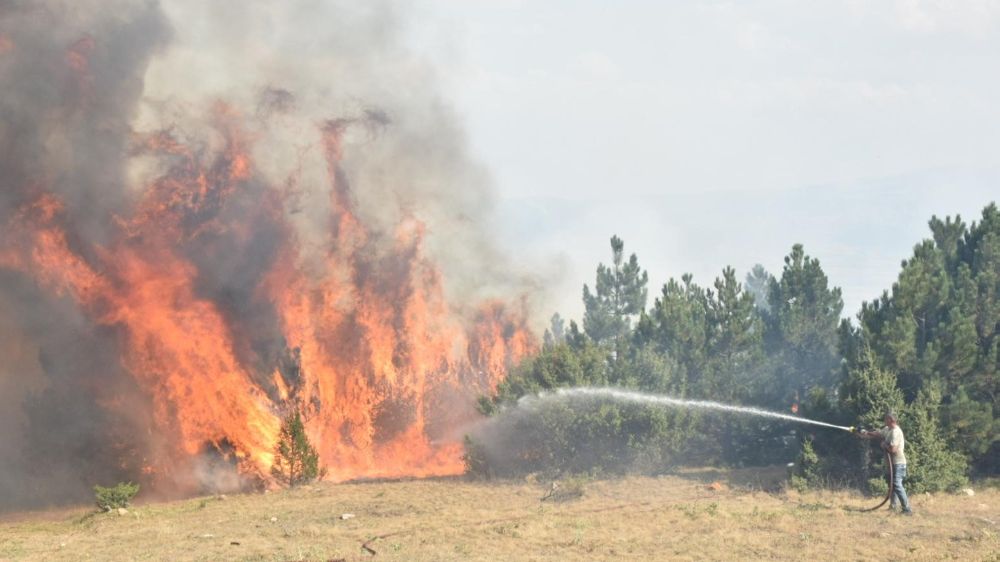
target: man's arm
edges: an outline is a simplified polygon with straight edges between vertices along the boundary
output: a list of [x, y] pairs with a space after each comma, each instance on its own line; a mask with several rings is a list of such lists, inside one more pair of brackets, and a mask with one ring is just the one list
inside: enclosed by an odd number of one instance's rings
[[892, 454], [896, 454], [898, 449], [898, 445], [893, 443], [885, 438], [885, 437], [881, 432], [875, 431], [862, 431], [857, 434], [863, 439], [870, 440], [877, 440], [881, 441], [880, 446], [883, 450], [887, 451]]

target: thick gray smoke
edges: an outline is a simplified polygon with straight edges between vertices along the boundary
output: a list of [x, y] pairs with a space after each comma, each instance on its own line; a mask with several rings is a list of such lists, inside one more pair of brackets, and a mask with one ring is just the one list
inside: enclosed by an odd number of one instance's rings
[[[219, 149], [220, 137], [207, 123], [213, 104], [220, 100], [250, 123], [254, 160], [272, 187], [295, 175], [298, 204], [292, 217], [299, 242], [319, 256], [324, 252], [318, 241], [329, 226], [328, 168], [320, 146], [319, 125], [335, 118], [355, 123], [345, 131], [342, 175], [350, 181], [357, 214], [389, 241], [396, 226], [410, 217], [427, 225], [426, 252], [444, 269], [445, 289], [458, 301], [522, 292], [529, 281], [502, 258], [491, 239], [492, 204], [487, 173], [469, 157], [459, 123], [438, 90], [434, 70], [406, 49], [401, 39], [408, 16], [395, 3], [300, 0], [286, 2], [107, 0], [0, 0], [0, 196], [0, 233], [39, 192], [56, 194], [66, 207], [61, 218], [72, 249], [88, 261], [107, 243], [120, 216], [128, 216], [145, 184], [164, 172], [163, 163], [131, 153], [133, 133], [166, 130], [209, 153]], [[94, 325], [69, 298], [38, 286], [37, 281], [0, 263], [0, 509], [86, 499], [91, 485], [139, 476], [145, 458], [160, 445], [150, 430], [147, 399], [124, 371], [115, 330]], [[252, 298], [281, 240], [280, 224], [266, 217], [245, 218], [254, 235], [239, 241], [220, 236], [183, 250], [200, 271], [197, 290], [247, 332], [236, 335], [239, 359], [267, 376], [285, 353], [272, 308]], [[271, 189], [261, 183], [239, 195], [247, 202]], [[239, 213], [243, 207], [238, 197], [224, 213]]]
[[128, 0], [100, 1], [29, 1], [9, 0], [0, 6], [0, 33], [5, 45], [0, 54], [0, 74], [5, 92], [0, 101], [0, 176], [0, 217], [5, 218], [39, 187], [60, 195], [67, 204], [68, 216], [83, 237], [100, 237], [111, 213], [121, 210], [129, 195], [123, 179], [124, 159], [131, 121], [135, 118], [143, 91], [144, 76], [153, 54], [163, 49], [169, 36], [169, 24], [155, 3]]
[[140, 125], [150, 129], [168, 121], [190, 131], [198, 126], [189, 119], [202, 117], [190, 108], [203, 107], [206, 99], [221, 98], [246, 114], [258, 115], [266, 135], [260, 135], [255, 155], [259, 163], [278, 181], [296, 170], [302, 174], [299, 221], [306, 232], [324, 232], [330, 203], [322, 177], [327, 169], [317, 145], [316, 125], [332, 118], [359, 120], [360, 124], [347, 129], [343, 163], [362, 221], [381, 226], [390, 234], [403, 218], [413, 217], [428, 224], [427, 251], [443, 267], [448, 288], [458, 299], [509, 294], [511, 286], [525, 286], [524, 268], [514, 268], [497, 252], [491, 181], [486, 171], [470, 157], [460, 123], [438, 88], [436, 69], [406, 49], [402, 41], [410, 18], [406, 2], [363, 2], [311, 0], [249, 4], [238, 0], [207, 2], [176, 0], [162, 5], [174, 27], [175, 40], [164, 56], [154, 58], [149, 68]]
[[[66, 203], [66, 218], [77, 240], [105, 241], [110, 218], [128, 203], [124, 161], [131, 120], [136, 116], [147, 66], [155, 53], [162, 51], [170, 34], [168, 21], [154, 3], [127, 1], [7, 1], [0, 3], [0, 82], [5, 86], [0, 101], [0, 230], [40, 189], [57, 195]], [[0, 509], [80, 498], [90, 484], [121, 476], [121, 462], [135, 454], [134, 444], [120, 438], [138, 433], [138, 420], [109, 413], [98, 403], [97, 390], [142, 404], [118, 363], [113, 335], [90, 324], [69, 300], [43, 292], [26, 276], [0, 269], [0, 429]], [[93, 79], [81, 79], [81, 63]]]

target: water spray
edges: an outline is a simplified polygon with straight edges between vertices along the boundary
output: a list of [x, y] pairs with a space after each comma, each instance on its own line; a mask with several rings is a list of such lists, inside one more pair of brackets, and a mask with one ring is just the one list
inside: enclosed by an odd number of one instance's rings
[[600, 397], [639, 403], [677, 407], [702, 409], [733, 412], [777, 419], [843, 430], [852, 433], [858, 433], [858, 429], [853, 426], [842, 426], [753, 407], [738, 406], [711, 401], [681, 399], [664, 395], [650, 394], [608, 387], [578, 387], [576, 388], [564, 388], [549, 392], [544, 392], [534, 396], [522, 398], [518, 403], [529, 403], [536, 400], [546, 400], [558, 398], [581, 397]]
[[[549, 392], [543, 392], [533, 396], [526, 396], [517, 401], [519, 405], [529, 406], [538, 402], [564, 398], [581, 397], [604, 398], [646, 404], [733, 412], [789, 421], [843, 430], [861, 437], [867, 432], [857, 426], [842, 426], [753, 407], [740, 406], [710, 401], [682, 399], [663, 395], [652, 394], [607, 387], [579, 387], [575, 388], [564, 388]], [[886, 450], [886, 460], [888, 483], [887, 493], [883, 501], [874, 507], [860, 510], [865, 512], [877, 510], [889, 501], [893, 492], [893, 469], [891, 457]]]

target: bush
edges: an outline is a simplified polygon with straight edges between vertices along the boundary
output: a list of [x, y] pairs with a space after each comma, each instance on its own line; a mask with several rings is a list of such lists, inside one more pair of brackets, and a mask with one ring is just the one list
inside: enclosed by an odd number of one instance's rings
[[888, 490], [888, 482], [886, 476], [881, 478], [872, 478], [867, 481], [867, 488], [870, 493], [876, 496], [884, 496]]
[[541, 499], [541, 501], [550, 501], [559, 503], [566, 502], [578, 499], [585, 495], [585, 489], [588, 479], [578, 476], [574, 476], [560, 482], [556, 481], [552, 482], [550, 489]]
[[800, 493], [806, 492], [810, 487], [806, 479], [802, 477], [795, 474], [792, 474], [789, 478], [789, 487]]
[[275, 449], [275, 460], [271, 473], [280, 481], [286, 485], [291, 487], [310, 482], [322, 477], [326, 471], [319, 466], [319, 455], [308, 439], [301, 416], [298, 411], [293, 411], [283, 422], [278, 442]]
[[478, 442], [473, 440], [471, 436], [466, 435], [464, 439], [464, 444], [465, 452], [462, 457], [465, 467], [465, 474], [476, 479], [489, 479], [493, 477], [493, 472], [488, 461], [485, 448]]
[[139, 491], [140, 485], [129, 482], [130, 483], [119, 483], [112, 487], [104, 487], [97, 485], [94, 486], [95, 497], [98, 508], [104, 511], [110, 511], [114, 509], [129, 507], [131, 501]]
[[673, 464], [682, 452], [701, 452], [707, 448], [690, 442], [699, 417], [689, 412], [598, 397], [568, 397], [537, 402], [533, 399], [517, 402], [523, 397], [564, 387], [608, 385], [665, 392], [673, 390], [668, 382], [672, 380], [673, 365], [666, 357], [650, 348], [627, 350], [624, 344], [617, 350], [595, 344], [576, 332], [572, 325], [565, 342], [549, 344], [537, 355], [525, 360], [499, 385], [496, 395], [480, 400], [479, 411], [493, 418], [466, 439], [464, 459], [468, 475], [475, 477], [505, 477], [539, 473], [554, 478], [569, 474], [611, 474], [627, 472], [658, 473]]
[[683, 435], [676, 431], [677, 426], [687, 423], [683, 413], [641, 404], [620, 403], [611, 399], [580, 397], [567, 397], [536, 403], [530, 402], [497, 414], [465, 441], [465, 461], [467, 472], [472, 477], [514, 477], [535, 473], [554, 478], [569, 474], [618, 474], [629, 472], [657, 473], [669, 466], [684, 445]]

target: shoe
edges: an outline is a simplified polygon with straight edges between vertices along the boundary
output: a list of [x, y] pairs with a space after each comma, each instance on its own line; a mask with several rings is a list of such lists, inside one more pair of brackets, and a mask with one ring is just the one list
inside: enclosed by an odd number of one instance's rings
[[907, 516], [913, 516], [913, 511], [909, 509], [906, 509], [901, 512], [902, 515]]

